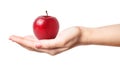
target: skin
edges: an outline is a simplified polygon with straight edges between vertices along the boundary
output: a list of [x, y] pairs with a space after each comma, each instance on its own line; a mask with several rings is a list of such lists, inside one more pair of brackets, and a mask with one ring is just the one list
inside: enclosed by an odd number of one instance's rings
[[120, 46], [120, 24], [113, 24], [115, 25], [101, 26], [103, 27], [94, 28], [90, 28], [78, 26], [71, 27], [62, 31], [63, 32], [59, 33], [55, 39], [41, 40], [36, 39], [35, 37], [31, 35], [22, 37], [20, 36], [13, 35], [8, 39], [12, 40], [12, 41], [17, 43], [23, 47], [29, 50], [43, 53], [47, 53], [51, 55], [55, 55], [70, 49], [77, 46], [82, 45], [88, 45], [92, 44], [97, 45], [116, 46]]

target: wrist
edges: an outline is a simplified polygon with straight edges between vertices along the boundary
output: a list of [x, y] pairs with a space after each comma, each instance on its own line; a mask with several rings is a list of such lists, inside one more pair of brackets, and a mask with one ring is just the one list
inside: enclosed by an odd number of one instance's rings
[[92, 44], [92, 35], [94, 31], [94, 28], [81, 27], [80, 28], [80, 32], [81, 30], [80, 34], [79, 43], [81, 45], [87, 45]]

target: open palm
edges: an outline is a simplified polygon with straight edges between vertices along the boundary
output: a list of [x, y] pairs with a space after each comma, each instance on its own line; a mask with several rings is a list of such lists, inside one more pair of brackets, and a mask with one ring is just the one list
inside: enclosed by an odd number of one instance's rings
[[37, 39], [33, 36], [24, 36], [24, 37], [12, 35], [11, 37], [10, 35], [10, 40], [12, 40], [12, 41], [17, 43], [25, 48], [29, 50], [40, 52], [47, 53], [51, 55], [55, 55], [69, 49], [74, 47], [78, 45], [81, 32], [80, 34], [80, 28], [78, 27], [72, 27], [67, 29], [66, 29], [57, 35], [55, 39], [51, 39], [39, 40]]

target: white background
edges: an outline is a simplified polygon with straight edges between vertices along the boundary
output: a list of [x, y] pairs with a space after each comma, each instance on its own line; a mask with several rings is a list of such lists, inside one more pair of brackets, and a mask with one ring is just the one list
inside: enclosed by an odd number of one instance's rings
[[40, 15], [44, 15], [45, 14], [45, 10], [48, 10], [49, 15], [51, 15], [57, 17], [60, 23], [60, 31], [64, 30], [66, 28], [73, 26], [97, 27], [107, 25], [120, 23], [120, 4], [119, 0], [0, 0], [0, 78], [120, 78], [120, 47], [100, 46], [94, 45], [84, 46], [80, 46], [72, 49], [60, 54], [55, 56], [51, 56], [47, 54], [34, 52], [29, 51], [14, 43], [8, 40], [9, 36], [14, 34], [17, 35], [23, 36], [31, 34], [33, 34], [32, 28], [32, 24], [35, 18]]

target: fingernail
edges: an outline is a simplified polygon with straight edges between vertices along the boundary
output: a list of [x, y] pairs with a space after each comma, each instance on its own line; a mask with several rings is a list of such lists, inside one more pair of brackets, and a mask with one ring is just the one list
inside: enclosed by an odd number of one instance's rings
[[14, 42], [14, 35], [13, 35], [9, 37], [9, 41], [10, 40]]
[[40, 43], [36, 43], [35, 46], [37, 48], [41, 48], [41, 44]]
[[11, 37], [9, 37], [9, 40], [11, 40]]
[[11, 37], [10, 35], [9, 40], [12, 40], [12, 36]]

